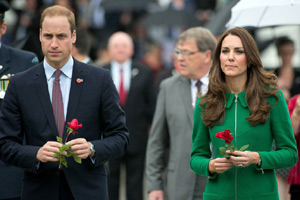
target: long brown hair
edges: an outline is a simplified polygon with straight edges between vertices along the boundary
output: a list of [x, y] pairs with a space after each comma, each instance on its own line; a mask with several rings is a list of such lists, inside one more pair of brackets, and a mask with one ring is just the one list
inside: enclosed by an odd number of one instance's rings
[[229, 35], [233, 35], [239, 37], [242, 42], [247, 60], [247, 78], [245, 91], [246, 99], [250, 111], [250, 115], [247, 119], [253, 126], [267, 121], [271, 107], [266, 97], [274, 96], [278, 102], [277, 91], [277, 77], [271, 72], [265, 71], [263, 68], [258, 49], [254, 40], [247, 30], [239, 27], [235, 27], [224, 32], [221, 37], [217, 45], [214, 55], [212, 66], [209, 75], [209, 80], [208, 91], [201, 101], [200, 104], [203, 110], [202, 118], [205, 125], [211, 127], [224, 121], [225, 115], [225, 106], [227, 101], [226, 97], [226, 93], [229, 89], [225, 81], [225, 75], [221, 69], [220, 58], [219, 60], [223, 39]]

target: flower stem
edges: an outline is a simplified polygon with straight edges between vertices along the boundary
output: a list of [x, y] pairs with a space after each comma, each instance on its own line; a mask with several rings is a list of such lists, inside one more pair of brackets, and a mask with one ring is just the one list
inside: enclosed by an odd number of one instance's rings
[[70, 132], [68, 132], [68, 133], [65, 140], [64, 144], [66, 144], [67, 141], [70, 134]]

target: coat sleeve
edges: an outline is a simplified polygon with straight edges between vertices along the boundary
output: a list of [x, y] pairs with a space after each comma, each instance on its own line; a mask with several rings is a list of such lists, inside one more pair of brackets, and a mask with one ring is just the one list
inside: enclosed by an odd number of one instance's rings
[[[192, 141], [193, 145], [191, 154], [190, 165], [192, 169], [196, 174], [204, 176], [211, 176], [209, 173], [208, 169], [208, 165], [212, 155], [210, 147], [210, 143], [211, 143], [209, 135], [209, 130], [204, 124], [202, 120], [201, 113], [201, 109], [199, 105], [200, 99], [199, 97], [194, 112], [194, 119], [193, 126]], [[213, 178], [215, 176], [213, 176], [209, 178]]]
[[129, 134], [125, 122], [126, 121], [124, 112], [119, 105], [119, 96], [111, 77], [110, 72], [106, 70], [102, 86], [101, 109], [100, 116], [100, 120], [104, 127], [103, 134], [103, 141], [102, 139], [91, 141], [94, 145], [96, 153], [95, 166], [101, 165], [109, 160], [115, 159], [125, 154], [129, 143]]
[[278, 97], [278, 103], [271, 102], [271, 113], [270, 111], [271, 129], [276, 147], [275, 151], [261, 152], [257, 152], [260, 154], [262, 162], [261, 167], [263, 169], [274, 169], [292, 167], [296, 163], [298, 159], [298, 155], [296, 143], [291, 124], [291, 122], [286, 102], [284, 98], [283, 93], [279, 90]]
[[150, 133], [148, 140], [146, 155], [146, 179], [147, 191], [149, 192], [153, 190], [163, 190], [163, 176], [166, 165], [167, 152], [168, 150], [169, 136], [168, 129], [166, 120], [166, 97], [165, 90], [166, 90], [164, 82], [163, 82], [160, 88], [159, 95], [158, 95], [156, 107], [152, 125]]

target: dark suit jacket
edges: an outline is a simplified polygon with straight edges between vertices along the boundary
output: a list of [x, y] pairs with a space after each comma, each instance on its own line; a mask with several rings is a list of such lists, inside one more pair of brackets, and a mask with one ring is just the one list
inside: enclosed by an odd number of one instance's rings
[[[0, 78], [4, 75], [11, 74], [15, 74], [19, 72], [24, 71], [30, 67], [34, 65], [38, 64], [38, 60], [37, 56], [33, 53], [25, 51], [12, 48], [2, 44], [0, 50], [0, 65], [2, 66], [0, 70]], [[4, 163], [0, 160], [0, 199], [15, 198], [21, 196], [21, 183], [23, 175], [23, 169], [12, 166]], [[2, 99], [0, 99], [0, 107], [1, 109]]]
[[[112, 80], [109, 71], [81, 63], [74, 59], [74, 63], [67, 115], [66, 120], [68, 122], [75, 118], [83, 125], [75, 136], [70, 135], [69, 140], [82, 137], [94, 144], [96, 152], [96, 161], [94, 165], [89, 158], [83, 160], [81, 164], [75, 163], [72, 158], [67, 160], [69, 167], [64, 169], [65, 175], [75, 199], [81, 200], [92, 199], [108, 199], [106, 173], [103, 164], [106, 160], [114, 159], [124, 154], [126, 150], [128, 142], [128, 131], [125, 125], [125, 118], [123, 110], [119, 107], [119, 97]], [[37, 66], [26, 71], [18, 74], [11, 78], [7, 92], [3, 102], [2, 111], [0, 114], [0, 156], [4, 161], [25, 169], [23, 184], [22, 199], [27, 200], [37, 199], [50, 200], [58, 199], [59, 188], [58, 163], [41, 163], [37, 171], [36, 156], [39, 148], [48, 141], [56, 141], [56, 137], [58, 133], [55, 122], [44, 69], [42, 63]], [[23, 135], [25, 135], [26, 145], [22, 145], [22, 141]], [[77, 77], [84, 80], [80, 83], [76, 82]], [[66, 127], [64, 133], [63, 141], [66, 136]]]
[[[156, 98], [154, 93], [153, 78], [151, 69], [147, 67], [137, 63], [133, 62], [131, 68], [131, 81], [129, 90], [127, 94], [126, 103], [123, 108], [125, 112], [126, 118], [126, 124], [129, 130], [130, 134], [130, 142], [128, 150], [128, 153], [134, 153], [139, 152], [144, 153], [146, 148], [148, 136], [148, 131], [151, 124], [154, 112], [155, 106], [155, 102]], [[111, 70], [111, 64], [104, 66], [104, 68]]]

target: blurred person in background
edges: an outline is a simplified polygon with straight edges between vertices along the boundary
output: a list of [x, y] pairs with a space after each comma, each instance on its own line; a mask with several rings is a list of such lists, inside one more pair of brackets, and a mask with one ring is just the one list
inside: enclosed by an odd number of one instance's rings
[[89, 56], [90, 51], [91, 47], [91, 37], [87, 31], [83, 29], [79, 28], [76, 28], [76, 34], [77, 36], [76, 41], [73, 45], [73, 47], [71, 53], [74, 58], [81, 62], [88, 64], [92, 64], [93, 62]]
[[[5, 11], [9, 10], [9, 6], [4, 0], [0, 0], [0, 78], [1, 87], [0, 92], [0, 109], [2, 104], [2, 103], [9, 80], [9, 76], [10, 77], [19, 72], [24, 71], [29, 68], [37, 64], [39, 60], [35, 54], [30, 52], [25, 51], [12, 48], [5, 45], [1, 43], [1, 36], [5, 34], [7, 27], [5, 21], [4, 22]], [[0, 200], [21, 200], [21, 188], [24, 170], [20, 168], [6, 164], [0, 160]]]
[[97, 45], [96, 49], [96, 53], [94, 63], [95, 66], [102, 67], [110, 63], [111, 61], [111, 59], [107, 48], [107, 44], [105, 44], [101, 43]]
[[176, 57], [173, 61], [175, 65], [178, 64], [178, 73], [164, 80], [160, 84], [156, 107], [151, 129], [147, 146], [146, 163], [146, 183], [149, 200], [161, 200], [165, 199], [176, 200], [202, 200], [202, 195], [208, 178], [199, 176], [190, 169], [189, 162], [192, 145], [191, 139], [192, 135], [193, 116], [195, 103], [198, 95], [205, 95], [208, 85], [208, 75], [212, 61], [212, 56], [216, 46], [216, 41], [214, 36], [208, 29], [200, 27], [194, 27], [183, 32], [178, 38], [174, 52]]
[[133, 62], [132, 58], [134, 51], [133, 40], [126, 32], [117, 32], [112, 34], [108, 42], [108, 51], [112, 60], [109, 65], [103, 67], [110, 70], [114, 82], [120, 96], [120, 105], [124, 110], [126, 118], [126, 124], [129, 130], [130, 136], [130, 142], [126, 154], [119, 159], [111, 160], [109, 163], [109, 167], [110, 173], [108, 177], [108, 182], [109, 200], [118, 200], [119, 198], [120, 179], [121, 165], [125, 164], [126, 172], [126, 194], [127, 200], [143, 200], [143, 182], [145, 159], [145, 154], [148, 136], [148, 132], [151, 124], [155, 105], [155, 98], [153, 86], [153, 76], [150, 68]]
[[153, 42], [155, 41], [150, 41], [148, 40], [145, 45], [144, 49], [144, 54], [141, 59], [141, 62], [145, 65], [149, 67], [152, 71], [153, 72], [154, 82], [156, 79], [157, 75], [160, 71], [164, 69], [164, 67], [162, 61], [162, 49], [160, 45], [160, 44]]
[[[274, 72], [278, 77], [278, 86], [282, 91], [287, 102], [289, 101], [290, 97], [300, 93], [300, 74], [298, 70], [294, 68], [293, 63], [292, 63], [295, 51], [294, 41], [286, 36], [278, 37], [275, 42], [277, 50], [277, 53], [281, 63], [280, 67], [276, 68]], [[288, 177], [290, 168], [285, 168], [283, 169], [277, 169], [276, 171], [278, 186], [279, 195], [281, 200], [286, 200], [290, 199], [289, 188], [291, 187], [288, 183]]]
[[288, 106], [291, 119], [291, 121], [293, 129], [297, 144], [298, 154], [298, 161], [290, 170], [289, 176], [288, 178], [288, 182], [290, 185], [290, 189], [289, 191], [291, 196], [290, 200], [299, 200], [300, 198], [300, 163], [299, 159], [300, 153], [299, 154], [300, 146], [300, 95], [298, 94], [297, 94], [290, 99]]
[[294, 41], [287, 37], [288, 36], [283, 36], [278, 38], [277, 38], [275, 42], [277, 50], [277, 53], [280, 59], [281, 65], [277, 68], [276, 68], [274, 72], [278, 77], [278, 85], [279, 87], [283, 92], [287, 101], [288, 101], [290, 97], [300, 93], [300, 72], [296, 69], [294, 67], [292, 61], [293, 63], [294, 52], [295, 54], [295, 48]]
[[39, 38], [39, 22], [41, 15], [42, 10], [44, 9], [44, 5], [43, 1], [35, 0], [26, 0], [25, 3], [25, 7], [22, 9], [17, 11], [19, 17], [14, 31], [15, 39], [11, 44], [13, 47], [33, 52], [37, 55], [40, 61], [42, 60], [44, 56], [41, 49]]

